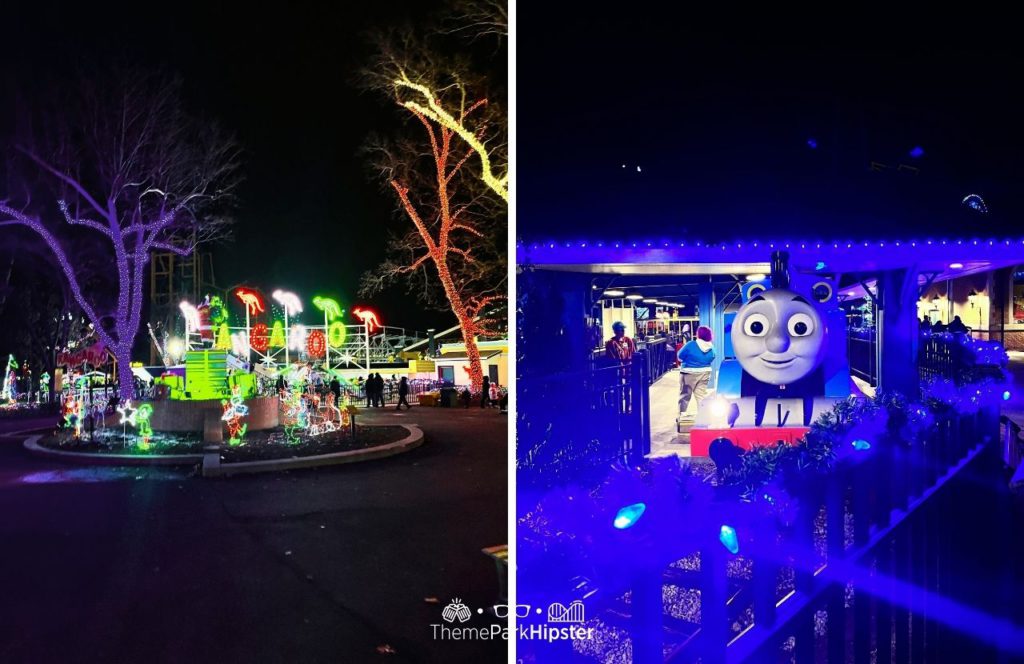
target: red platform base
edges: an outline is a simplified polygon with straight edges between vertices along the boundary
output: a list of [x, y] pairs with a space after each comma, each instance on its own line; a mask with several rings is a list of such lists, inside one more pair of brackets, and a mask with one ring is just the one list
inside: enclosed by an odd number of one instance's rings
[[748, 451], [754, 447], [774, 444], [779, 441], [792, 445], [799, 441], [810, 429], [806, 427], [756, 427], [715, 429], [694, 427], [690, 431], [691, 456], [708, 456], [711, 442], [719, 438], [726, 438], [742, 449]]

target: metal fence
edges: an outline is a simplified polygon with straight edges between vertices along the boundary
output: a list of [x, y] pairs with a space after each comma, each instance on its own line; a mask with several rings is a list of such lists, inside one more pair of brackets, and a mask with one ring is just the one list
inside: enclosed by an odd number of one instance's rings
[[554, 484], [565, 478], [580, 479], [592, 472], [604, 473], [610, 463], [642, 459], [650, 450], [649, 360], [647, 351], [637, 351], [629, 365], [616, 365], [520, 381], [517, 394], [517, 447], [518, 481], [527, 484]]
[[647, 368], [648, 384], [652, 384], [662, 377], [666, 373], [673, 368], [676, 357], [674, 347], [670, 346], [667, 339], [662, 338], [646, 342], [644, 348], [646, 356]]
[[[675, 565], [628, 570], [630, 602], [622, 604], [620, 598], [588, 598], [588, 615], [612, 615], [629, 632], [633, 663], [673, 662], [828, 662], [910, 661], [908, 652], [915, 652], [915, 661], [937, 661], [949, 632], [937, 630], [939, 608], [928, 604], [927, 596], [942, 588], [945, 593], [961, 570], [954, 561], [955, 544], [944, 526], [958, 491], [945, 485], [988, 452], [998, 453], [998, 412], [987, 411], [972, 415], [952, 415], [938, 422], [924, 445], [882, 450], [865, 457], [847, 457], [822, 481], [808, 482], [799, 495], [801, 507], [791, 526], [774, 526], [773, 546], [732, 557], [717, 540], [695, 550], [679, 549], [679, 559], [699, 553], [699, 569], [687, 572]], [[678, 591], [696, 592], [701, 607], [695, 624], [664, 614], [663, 596]], [[910, 589], [896, 604], [880, 598], [879, 583], [906, 583]], [[793, 578], [790, 588], [780, 588], [783, 576]], [[732, 565], [738, 562], [748, 573], [737, 575]]]
[[939, 378], [952, 380], [958, 384], [974, 382], [985, 377], [998, 378], [1002, 376], [1002, 366], [996, 354], [990, 352], [980, 357], [976, 353], [968, 344], [970, 337], [964, 334], [922, 334], [919, 339], [917, 363], [921, 379], [934, 379]]
[[877, 351], [877, 339], [874, 328], [850, 329], [847, 336], [847, 349], [851, 373], [867, 382], [873, 386], [877, 386], [878, 382]]

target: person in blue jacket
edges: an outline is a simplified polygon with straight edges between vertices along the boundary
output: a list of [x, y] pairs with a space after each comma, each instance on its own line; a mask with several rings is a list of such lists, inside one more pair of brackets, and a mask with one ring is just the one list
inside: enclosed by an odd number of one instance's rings
[[695, 338], [683, 345], [677, 354], [680, 365], [680, 389], [679, 410], [681, 414], [686, 412], [691, 398], [695, 398], [698, 407], [706, 396], [713, 362], [715, 357], [712, 341], [712, 331], [707, 326], [699, 326]]

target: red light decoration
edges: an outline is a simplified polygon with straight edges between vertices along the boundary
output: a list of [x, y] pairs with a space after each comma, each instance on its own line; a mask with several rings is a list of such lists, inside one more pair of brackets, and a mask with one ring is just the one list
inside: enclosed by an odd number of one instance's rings
[[382, 327], [379, 321], [376, 313], [370, 310], [357, 307], [353, 309], [352, 313], [363, 322], [363, 324], [367, 326], [370, 333]]
[[307, 337], [307, 352], [310, 357], [323, 357], [326, 350], [326, 339], [324, 333], [320, 330], [312, 330]]
[[[429, 193], [436, 196], [436, 203], [426, 203], [422, 211], [409, 194], [409, 184], [395, 178], [390, 179], [390, 184], [397, 194], [401, 205], [419, 235], [424, 253], [408, 264], [398, 268], [397, 273], [411, 273], [432, 261], [450, 307], [458, 322], [467, 354], [470, 379], [473, 389], [480, 389], [483, 381], [483, 369], [476, 337], [493, 333], [487, 327], [495, 322], [485, 314], [497, 302], [505, 299], [505, 295], [494, 295], [468, 288], [458, 274], [452, 274], [457, 269], [451, 262], [454, 257], [467, 264], [475, 263], [476, 259], [472, 252], [472, 237], [484, 237], [484, 233], [463, 214], [465, 207], [453, 207], [452, 198], [455, 188], [454, 177], [476, 149], [471, 142], [471, 151], [456, 155], [451, 140], [457, 135], [464, 139], [461, 126], [466, 117], [487, 103], [484, 99], [468, 106], [461, 114], [458, 132], [452, 123], [431, 109], [404, 104], [424, 127], [428, 136], [437, 178], [437, 187]], [[500, 195], [505, 184], [503, 177], [486, 183]]]
[[266, 352], [269, 347], [269, 333], [266, 323], [258, 323], [250, 330], [250, 347], [259, 352]]
[[236, 296], [248, 309], [248, 313], [252, 316], [265, 311], [264, 302], [258, 293], [250, 289], [244, 288], [240, 288], [236, 290]]

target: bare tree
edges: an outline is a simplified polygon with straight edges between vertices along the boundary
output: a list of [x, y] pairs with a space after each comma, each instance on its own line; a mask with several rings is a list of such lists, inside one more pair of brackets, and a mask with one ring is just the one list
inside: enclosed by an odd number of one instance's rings
[[[452, 132], [475, 152], [476, 175], [507, 204], [509, 197], [509, 173], [507, 155], [507, 118], [500, 102], [505, 92], [492, 75], [480, 74], [470, 55], [472, 48], [465, 48], [466, 53], [451, 57], [443, 55], [435, 40], [425, 39], [406, 29], [379, 36], [376, 41], [377, 54], [363, 74], [368, 87], [384, 93], [405, 110]], [[501, 3], [484, 0], [470, 0], [464, 4], [468, 14], [452, 14], [435, 32], [434, 37], [453, 35], [473, 42], [483, 37], [502, 36], [507, 34], [507, 21]], [[487, 58], [492, 64], [496, 62], [500, 72], [506, 72], [504, 50], [499, 48]]]
[[[7, 180], [15, 183], [0, 204], [0, 226], [23, 226], [36, 233], [53, 253], [74, 299], [117, 360], [121, 397], [132, 395], [131, 351], [140, 325], [146, 268], [151, 252], [164, 250], [187, 256], [200, 243], [228, 236], [231, 220], [224, 214], [238, 180], [239, 148], [214, 125], [188, 114], [182, 105], [180, 81], [159, 75], [131, 72], [108, 80], [82, 79], [68, 93], [42, 103], [17, 134]], [[83, 257], [97, 252], [106, 256], [110, 272], [105, 280], [83, 275]]]
[[391, 143], [378, 142], [373, 148], [374, 162], [382, 178], [398, 197], [401, 209], [413, 228], [392, 238], [390, 258], [377, 270], [363, 276], [362, 291], [368, 295], [398, 281], [420, 294], [422, 301], [435, 305], [442, 303], [456, 316], [466, 349], [471, 382], [476, 390], [481, 387], [483, 375], [477, 337], [502, 336], [506, 298], [507, 263], [505, 259], [503, 206], [497, 206], [492, 192], [480, 185], [478, 177], [466, 167], [474, 151], [460, 144], [452, 130], [434, 125], [424, 116], [417, 114], [429, 147], [425, 154], [411, 137]]
[[392, 240], [391, 258], [377, 271], [364, 276], [362, 292], [370, 294], [393, 282], [403, 282], [430, 304], [444, 303], [457, 319], [467, 353], [471, 384], [479, 390], [484, 379], [476, 337], [501, 336], [506, 318], [507, 259], [506, 254], [508, 182], [506, 151], [507, 121], [500, 103], [500, 87], [488, 76], [479, 74], [468, 56], [444, 57], [444, 50], [407, 31], [389, 35], [378, 40], [378, 55], [364, 75], [369, 87], [386, 95], [412, 121], [408, 131], [389, 141], [378, 139], [371, 144], [371, 161], [376, 174], [397, 197], [400, 213], [412, 226]]
[[505, 0], [455, 0], [443, 20], [440, 31], [445, 34], [465, 36], [472, 42], [491, 37], [495, 38], [498, 46], [503, 46], [508, 34], [508, 21], [507, 6]]

